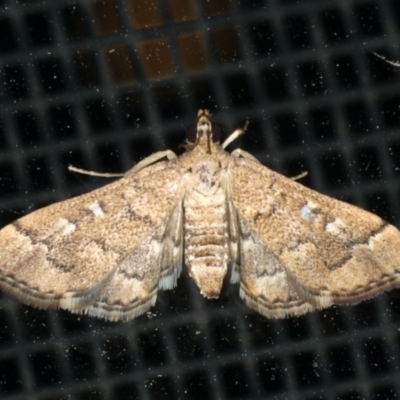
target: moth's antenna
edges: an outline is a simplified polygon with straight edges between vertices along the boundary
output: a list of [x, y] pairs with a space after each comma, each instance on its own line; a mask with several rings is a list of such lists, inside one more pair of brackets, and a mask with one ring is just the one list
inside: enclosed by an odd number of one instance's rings
[[247, 120], [242, 128], [239, 128], [237, 129], [223, 142], [222, 147], [224, 149], [231, 143], [235, 140], [241, 135], [244, 134], [249, 124], [249, 121]]

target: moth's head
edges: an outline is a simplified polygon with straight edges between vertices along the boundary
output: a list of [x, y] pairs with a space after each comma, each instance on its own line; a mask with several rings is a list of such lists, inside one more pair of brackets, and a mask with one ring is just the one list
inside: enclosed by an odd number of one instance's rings
[[222, 131], [218, 125], [211, 122], [211, 115], [209, 110], [203, 110], [199, 109], [197, 117], [197, 123], [191, 125], [186, 129], [187, 139], [188, 144], [187, 144], [186, 148], [191, 149], [199, 145], [207, 145], [207, 152], [211, 154], [211, 143], [219, 143], [221, 139], [221, 135]]

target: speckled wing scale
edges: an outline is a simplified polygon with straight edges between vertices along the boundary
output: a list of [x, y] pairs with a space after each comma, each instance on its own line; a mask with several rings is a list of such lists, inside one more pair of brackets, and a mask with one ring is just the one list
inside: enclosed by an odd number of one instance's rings
[[262, 166], [249, 154], [239, 149], [229, 154], [223, 149], [244, 130], [236, 130], [221, 146], [214, 136], [209, 112], [201, 109], [184, 154], [179, 157], [169, 150], [154, 154], [139, 163], [122, 178], [98, 190], [43, 208], [16, 221], [0, 230], [0, 287], [25, 303], [42, 308], [61, 308], [111, 320], [129, 320], [149, 310], [155, 303], [158, 290], [174, 289], [184, 263], [202, 294], [208, 298], [218, 298], [223, 284], [240, 283], [240, 295], [247, 305], [269, 318], [278, 318], [299, 315], [336, 304], [355, 303], [400, 285], [400, 232], [373, 214], [313, 191]]

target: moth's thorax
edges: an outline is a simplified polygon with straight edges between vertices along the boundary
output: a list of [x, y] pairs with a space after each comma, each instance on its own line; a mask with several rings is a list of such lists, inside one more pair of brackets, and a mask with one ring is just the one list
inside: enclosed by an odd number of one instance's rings
[[225, 172], [220, 161], [209, 158], [198, 163], [194, 165], [191, 169], [191, 187], [193, 191], [198, 192], [206, 196], [210, 196], [215, 194], [220, 188], [221, 177]]
[[226, 195], [221, 183], [224, 173], [219, 162], [208, 161], [197, 165], [192, 171], [190, 188], [186, 193], [184, 201], [185, 217], [184, 225], [185, 245], [185, 262], [192, 277], [203, 295], [209, 298], [215, 298], [219, 296], [227, 270], [228, 256], [228, 225], [226, 207]]

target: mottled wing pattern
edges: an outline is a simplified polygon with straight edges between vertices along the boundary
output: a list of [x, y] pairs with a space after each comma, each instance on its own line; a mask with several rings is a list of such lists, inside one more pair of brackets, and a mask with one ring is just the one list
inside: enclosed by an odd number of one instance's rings
[[332, 305], [359, 302], [386, 290], [400, 286], [400, 232], [377, 216], [356, 207], [320, 194], [257, 163], [247, 159], [235, 159], [231, 166], [232, 186], [232, 202], [238, 213], [241, 231], [240, 254], [240, 294], [248, 305], [267, 317], [278, 318], [301, 314]]
[[[43, 308], [60, 307], [75, 312], [81, 312], [111, 320], [128, 320], [146, 311], [155, 303], [160, 277], [164, 277], [162, 288], [172, 288], [180, 271], [181, 253], [181, 234], [182, 218], [180, 192], [181, 175], [175, 162], [160, 162], [97, 190], [41, 209], [14, 222], [0, 231], [0, 287], [14, 295], [24, 303]], [[175, 229], [164, 238], [165, 229], [168, 224]]]

